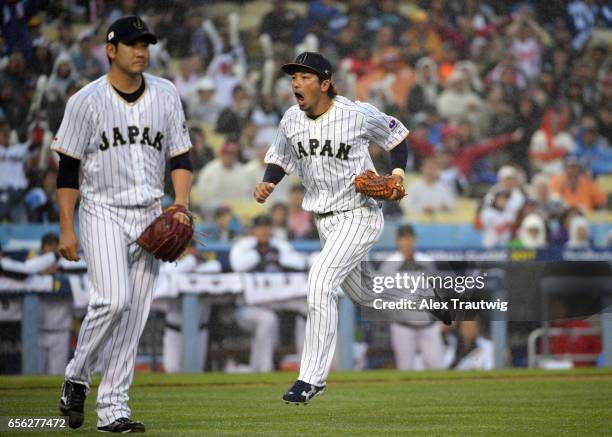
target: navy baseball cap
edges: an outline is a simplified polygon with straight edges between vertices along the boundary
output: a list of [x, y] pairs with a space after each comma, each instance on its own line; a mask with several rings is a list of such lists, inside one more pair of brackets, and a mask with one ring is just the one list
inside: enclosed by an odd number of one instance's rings
[[415, 236], [415, 232], [413, 226], [409, 224], [405, 224], [400, 226], [397, 228], [396, 236], [398, 237], [407, 236]]
[[331, 79], [333, 71], [331, 64], [324, 56], [319, 53], [313, 52], [303, 52], [298, 55], [293, 63], [287, 63], [282, 66], [282, 71], [290, 75], [298, 71], [303, 71], [305, 70], [313, 72], [325, 80], [326, 79]]
[[147, 25], [140, 17], [134, 15], [121, 18], [112, 23], [108, 29], [106, 36], [106, 43], [116, 43], [120, 42], [129, 43], [137, 40], [141, 40], [151, 44], [157, 44], [157, 38], [149, 30]]
[[273, 226], [273, 222], [270, 216], [266, 214], [262, 214], [257, 216], [252, 220], [252, 227], [265, 226]]

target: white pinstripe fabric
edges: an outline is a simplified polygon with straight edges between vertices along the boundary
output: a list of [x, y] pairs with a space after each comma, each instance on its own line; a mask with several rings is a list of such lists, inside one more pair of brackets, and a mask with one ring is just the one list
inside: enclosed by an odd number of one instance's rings
[[159, 269], [159, 262], [135, 244], [135, 240], [161, 211], [159, 200], [163, 195], [163, 177], [167, 158], [187, 152], [191, 146], [179, 95], [174, 85], [166, 79], [144, 74], [145, 91], [138, 100], [129, 104], [119, 96], [105, 75], [87, 85], [69, 99], [61, 125], [50, 149], [82, 160], [83, 181], [80, 188], [81, 196], [80, 218], [82, 243], [87, 263], [91, 290], [90, 304], [80, 332], [77, 349], [66, 370], [66, 379], [88, 384], [98, 356], [102, 350], [103, 377], [98, 392], [98, 426], [104, 426], [121, 417], [129, 417], [130, 412], [127, 403], [139, 339], [146, 322]]
[[81, 239], [90, 277], [90, 300], [87, 314], [79, 332], [78, 345], [75, 355], [67, 367], [65, 376], [69, 380], [89, 385], [99, 353], [103, 349], [102, 362], [103, 373], [97, 400], [98, 426], [104, 426], [121, 417], [129, 417], [130, 411], [127, 405], [128, 392], [132, 379], [138, 343], [148, 315], [159, 270], [159, 262], [134, 242], [147, 225], [162, 211], [158, 202], [149, 207], [135, 208], [111, 207], [82, 201], [80, 211]]
[[[335, 347], [338, 316], [336, 289], [341, 286], [346, 295], [359, 304], [371, 306], [375, 296], [368, 284], [362, 284], [361, 265], [370, 249], [377, 241], [383, 229], [383, 216], [374, 199], [355, 192], [354, 177], [367, 169], [374, 169], [368, 147], [372, 142], [389, 151], [408, 136], [408, 129], [397, 119], [381, 112], [370, 104], [352, 101], [342, 96], [336, 96], [328, 110], [313, 121], [296, 105], [287, 110], [281, 121], [274, 141], [266, 155], [264, 162], [280, 166], [288, 173], [297, 173], [306, 190], [302, 208], [317, 214], [337, 213], [316, 219], [323, 250], [309, 273], [308, 316], [299, 379], [318, 386], [325, 385]], [[363, 279], [371, 280], [371, 274], [366, 271]]]
[[362, 207], [357, 209], [316, 219], [316, 223], [321, 239], [322, 251], [310, 271], [308, 279], [308, 312], [304, 345], [301, 362], [299, 379], [318, 386], [325, 385], [330, 368], [335, 348], [337, 332], [338, 312], [336, 291], [339, 286], [354, 302], [369, 305], [373, 299], [373, 293], [361, 285], [361, 262], [366, 260], [367, 254], [380, 237], [383, 227], [383, 215], [379, 207]]
[[[128, 103], [119, 96], [109, 83], [107, 76], [103, 76], [84, 87], [69, 99], [61, 125], [51, 146], [52, 150], [82, 160], [83, 180], [80, 190], [82, 198], [94, 202], [119, 206], [149, 205], [163, 196], [163, 180], [166, 158], [187, 152], [191, 145], [179, 96], [175, 86], [168, 80], [144, 73], [146, 88], [142, 96], [135, 103]], [[158, 144], [159, 148], [152, 146], [158, 134], [160, 139]], [[135, 132], [130, 139], [130, 128]]]
[[[390, 151], [408, 135], [408, 129], [398, 120], [381, 112], [370, 104], [353, 101], [338, 95], [329, 110], [314, 120], [310, 119], [296, 105], [287, 110], [281, 121], [274, 141], [266, 155], [265, 162], [281, 166], [288, 173], [296, 173], [300, 178], [306, 190], [303, 205], [305, 210], [321, 214], [334, 211], [346, 211], [367, 205], [374, 206], [375, 202], [369, 197], [356, 193], [353, 184], [354, 176], [360, 174], [367, 169], [374, 169], [368, 148], [370, 143], [375, 143]], [[310, 141], [316, 141], [316, 146], [310, 147]]]

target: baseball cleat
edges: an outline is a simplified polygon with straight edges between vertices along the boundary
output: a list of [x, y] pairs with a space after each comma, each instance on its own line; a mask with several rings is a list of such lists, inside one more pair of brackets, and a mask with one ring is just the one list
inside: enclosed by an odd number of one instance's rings
[[61, 393], [60, 404], [59, 408], [62, 415], [68, 417], [68, 423], [69, 427], [74, 429], [82, 426], [84, 419], [84, 405], [88, 390], [86, 385], [65, 380], [62, 386]]
[[284, 394], [283, 399], [286, 404], [300, 405], [301, 404], [305, 405], [314, 398], [322, 394], [325, 390], [325, 386], [316, 386], [300, 380], [297, 380], [291, 388]]
[[97, 428], [99, 432], [124, 433], [145, 433], [145, 426], [142, 422], [134, 421], [128, 418], [122, 417], [124, 418], [120, 418], [108, 425]]

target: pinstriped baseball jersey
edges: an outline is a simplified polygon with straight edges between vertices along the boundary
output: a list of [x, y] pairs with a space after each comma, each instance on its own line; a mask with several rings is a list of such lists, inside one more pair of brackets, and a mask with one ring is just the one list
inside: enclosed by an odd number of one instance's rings
[[160, 262], [134, 242], [161, 211], [160, 199], [163, 195], [163, 179], [166, 159], [187, 152], [191, 147], [184, 116], [177, 90], [170, 81], [143, 73], [145, 90], [138, 100], [130, 104], [116, 92], [105, 75], [92, 82], [69, 99], [61, 126], [52, 145], [52, 150], [80, 159], [84, 178], [80, 188], [82, 199], [79, 212], [81, 241], [88, 268], [90, 305], [81, 326], [76, 352], [66, 369], [66, 380], [89, 385], [97, 359], [103, 372], [96, 405], [99, 426], [105, 426], [122, 417], [129, 417], [128, 391], [131, 384], [139, 339], [145, 325], [158, 275]]
[[62, 123], [50, 149], [81, 160], [84, 178], [81, 187], [81, 196], [88, 201], [116, 206], [150, 205], [163, 196], [163, 179], [166, 159], [187, 152], [191, 146], [184, 114], [176, 88], [170, 81], [143, 73], [146, 88], [142, 96], [135, 102], [129, 103], [119, 96], [105, 75], [90, 83], [69, 99]]
[[288, 173], [297, 173], [306, 189], [303, 205], [303, 209], [320, 214], [330, 212], [351, 210], [376, 203], [373, 199], [355, 192], [353, 182], [354, 176], [374, 167], [368, 149], [369, 143], [375, 143], [387, 150], [391, 150], [407, 136], [409, 131], [399, 120], [383, 113], [369, 103], [355, 102], [337, 95], [328, 111], [315, 119], [311, 119], [296, 105], [287, 110], [282, 119], [274, 141], [265, 158], [266, 163], [279, 165]]

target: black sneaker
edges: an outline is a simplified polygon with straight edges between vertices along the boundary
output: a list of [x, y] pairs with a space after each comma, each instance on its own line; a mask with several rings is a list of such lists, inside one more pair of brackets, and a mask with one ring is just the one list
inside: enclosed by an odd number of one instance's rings
[[299, 405], [301, 404], [306, 405], [311, 400], [317, 396], [322, 395], [325, 389], [325, 386], [316, 386], [305, 382], [298, 379], [293, 386], [284, 394], [283, 399], [287, 404], [292, 404]]
[[82, 426], [84, 419], [84, 405], [88, 390], [86, 385], [65, 380], [62, 386], [61, 393], [60, 404], [59, 408], [62, 415], [68, 417], [68, 421], [69, 427], [74, 429]]
[[145, 433], [145, 426], [142, 422], [132, 421], [131, 419], [123, 417], [125, 418], [120, 418], [108, 425], [97, 428], [99, 432], [124, 433]]

